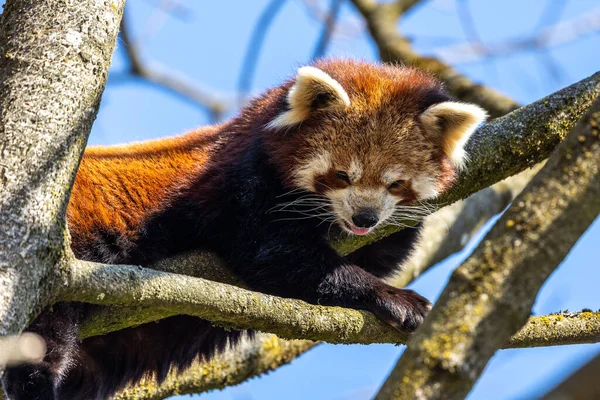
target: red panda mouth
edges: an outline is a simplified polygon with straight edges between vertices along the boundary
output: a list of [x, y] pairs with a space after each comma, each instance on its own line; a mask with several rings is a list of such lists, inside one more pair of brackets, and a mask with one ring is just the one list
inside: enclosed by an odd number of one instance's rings
[[349, 222], [343, 221], [346, 228], [354, 234], [360, 236], [366, 235], [367, 234], [371, 232], [373, 228], [360, 228], [348, 223]]

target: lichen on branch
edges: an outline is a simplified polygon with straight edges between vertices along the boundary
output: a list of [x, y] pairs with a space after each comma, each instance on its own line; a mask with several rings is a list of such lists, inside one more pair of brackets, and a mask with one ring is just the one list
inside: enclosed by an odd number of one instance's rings
[[553, 154], [543, 168], [517, 198], [482, 241], [469, 259], [454, 272], [448, 284], [424, 324], [409, 341], [407, 349], [377, 396], [381, 400], [412, 398], [418, 393], [428, 399], [456, 399], [465, 397], [495, 351], [505, 345], [525, 322], [540, 287], [568, 253], [575, 243], [600, 212], [600, 100], [596, 100], [586, 115]]
[[[570, 86], [501, 118], [495, 120], [480, 128], [475, 134], [468, 147], [471, 158], [467, 171], [461, 174], [457, 183], [443, 198], [436, 200], [438, 204], [450, 204], [494, 183], [519, 172], [546, 158], [554, 148], [566, 135], [585, 111], [600, 94], [600, 73]], [[235, 279], [223, 264], [214, 256], [204, 253], [194, 253], [161, 262], [151, 268], [201, 277], [228, 283], [236, 283]], [[82, 334], [86, 336], [97, 334], [109, 327], [120, 329], [147, 321], [169, 316], [164, 310], [148, 309], [143, 311], [138, 304], [136, 309], [122, 309], [117, 312], [108, 308], [84, 325]], [[364, 245], [390, 234], [399, 228], [387, 227], [367, 237], [356, 237], [335, 241], [333, 244], [340, 253], [347, 254]], [[77, 296], [71, 299], [77, 301]]]

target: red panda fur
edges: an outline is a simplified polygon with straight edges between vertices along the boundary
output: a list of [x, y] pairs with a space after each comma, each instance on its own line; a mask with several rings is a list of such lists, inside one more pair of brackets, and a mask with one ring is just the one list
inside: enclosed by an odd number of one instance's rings
[[[448, 124], [460, 124], [466, 118], [429, 119], [438, 125], [433, 129], [418, 117], [431, 106], [449, 101], [440, 83], [431, 76], [411, 68], [373, 64], [350, 60], [327, 60], [313, 64], [328, 79], [315, 85], [307, 94], [306, 110], [278, 120], [283, 113], [295, 111], [288, 99], [297, 82], [293, 78], [250, 102], [237, 117], [221, 125], [201, 128], [176, 137], [117, 146], [99, 146], [86, 149], [76, 177], [67, 212], [73, 251], [78, 258], [101, 262], [148, 264], [181, 251], [204, 249], [216, 252], [252, 289], [311, 302], [370, 310], [400, 330], [414, 330], [423, 319], [430, 303], [412, 291], [391, 287], [378, 278], [391, 275], [410, 252], [417, 237], [418, 229], [406, 229], [342, 258], [325, 241], [330, 228], [313, 219], [279, 220], [270, 211], [284, 199], [295, 201], [307, 194], [324, 202], [329, 192], [346, 190], [355, 178], [366, 191], [381, 190], [404, 205], [413, 202], [420, 195], [415, 178], [383, 183], [381, 172], [391, 163], [400, 163], [406, 175], [426, 174], [438, 193], [451, 186], [457, 171], [447, 152], [453, 145], [444, 142], [443, 131]], [[102, 399], [149, 374], [161, 380], [171, 368], [184, 369], [197, 357], [207, 357], [239, 337], [239, 332], [219, 329], [195, 317], [179, 316], [78, 342], [77, 335], [81, 322], [89, 315], [90, 308], [74, 303], [62, 303], [41, 314], [29, 329], [43, 335], [49, 347], [49, 354], [42, 364], [8, 369], [3, 379], [4, 390], [14, 399]], [[323, 151], [331, 162], [299, 188], [297, 167]], [[340, 180], [340, 169], [349, 170], [352, 159], [363, 165], [360, 178], [348, 177]]]

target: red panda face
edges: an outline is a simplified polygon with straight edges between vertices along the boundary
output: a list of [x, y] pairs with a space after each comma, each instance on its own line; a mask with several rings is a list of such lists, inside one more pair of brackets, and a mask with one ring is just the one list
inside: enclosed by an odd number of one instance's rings
[[267, 124], [267, 140], [277, 164], [281, 169], [289, 186], [313, 193], [306, 201], [313, 211], [324, 219], [336, 223], [347, 232], [359, 235], [367, 234], [381, 224], [400, 224], [404, 221], [421, 219], [430, 212], [430, 207], [421, 201], [434, 198], [450, 186], [465, 159], [463, 147], [476, 126], [485, 119], [485, 112], [475, 105], [452, 102], [442, 92], [439, 83], [429, 76], [412, 69], [346, 61], [330, 61], [316, 64], [322, 68], [302, 67], [287, 94], [287, 107]]

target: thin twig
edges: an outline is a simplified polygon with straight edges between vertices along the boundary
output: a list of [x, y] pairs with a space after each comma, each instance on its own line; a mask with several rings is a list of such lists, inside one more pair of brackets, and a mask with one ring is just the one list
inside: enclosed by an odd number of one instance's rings
[[[142, 59], [139, 47], [131, 37], [127, 22], [126, 13], [121, 22], [120, 36], [124, 44], [125, 53], [130, 63], [130, 67], [129, 71], [131, 75], [141, 78], [154, 85], [193, 103], [209, 113], [212, 123], [220, 121], [224, 113], [232, 107], [231, 102], [216, 97], [201, 89], [180, 74], [173, 71], [169, 71], [154, 64], [150, 68]], [[120, 82], [112, 77], [111, 82]]]
[[331, 39], [335, 29], [337, 18], [344, 0], [331, 0], [330, 10], [327, 15], [323, 28], [322, 32], [315, 48], [311, 57], [312, 60], [323, 57], [326, 53], [328, 45]]
[[272, 0], [263, 11], [256, 23], [252, 33], [249, 45], [247, 48], [241, 68], [237, 86], [238, 94], [238, 106], [242, 106], [245, 102], [252, 88], [253, 79], [259, 57], [266, 35], [274, 20], [282, 9], [287, 0]]

